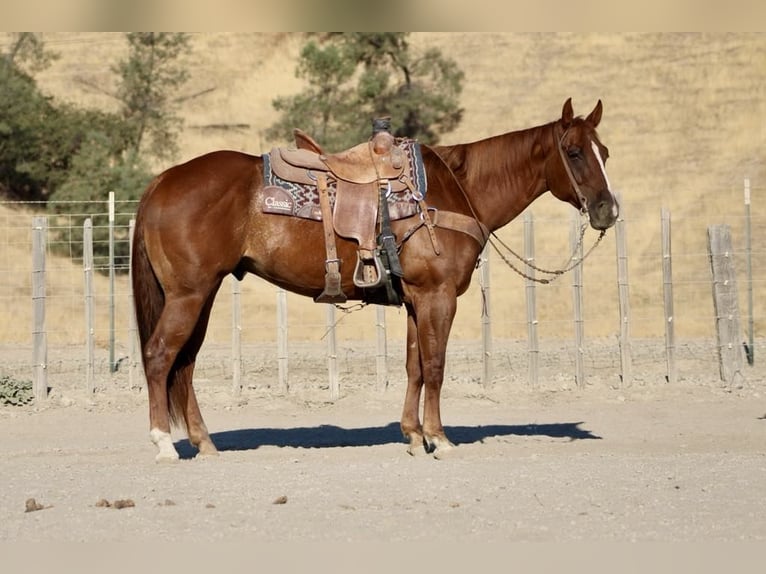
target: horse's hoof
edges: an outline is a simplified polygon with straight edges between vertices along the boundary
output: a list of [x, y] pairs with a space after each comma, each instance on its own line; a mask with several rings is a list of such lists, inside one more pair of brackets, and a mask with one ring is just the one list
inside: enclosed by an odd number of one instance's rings
[[443, 460], [454, 457], [457, 450], [454, 444], [444, 437], [433, 437], [430, 443], [432, 446], [432, 455], [435, 460]]
[[198, 452], [195, 458], [201, 458], [216, 457], [220, 454], [216, 447], [211, 443], [207, 445], [200, 445]]
[[425, 453], [425, 449], [421, 446], [417, 446], [409, 445], [406, 451], [410, 456], [415, 457], [419, 456]]
[[425, 443], [422, 436], [418, 435], [410, 437], [410, 441], [407, 449], [407, 453], [411, 456], [415, 457], [423, 454], [427, 452], [425, 447]]
[[177, 453], [161, 452], [156, 455], [155, 460], [158, 463], [166, 464], [171, 463], [177, 463], [179, 460], [179, 455]]
[[172, 441], [170, 433], [156, 429], [152, 429], [150, 432], [151, 441], [158, 447], [158, 453], [155, 458], [155, 462], [175, 462], [179, 460], [179, 456]]

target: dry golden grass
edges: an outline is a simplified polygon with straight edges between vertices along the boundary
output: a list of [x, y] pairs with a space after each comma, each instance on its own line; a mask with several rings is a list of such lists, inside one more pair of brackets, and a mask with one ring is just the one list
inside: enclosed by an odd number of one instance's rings
[[[732, 224], [744, 315], [744, 225], [742, 199], [743, 177], [751, 178], [753, 189], [753, 255], [756, 331], [762, 331], [766, 219], [764, 150], [766, 146], [766, 36], [762, 34], [603, 34], [419, 33], [411, 35], [414, 48], [436, 47], [457, 61], [466, 74], [463, 124], [453, 133], [444, 135], [443, 144], [464, 142], [555, 120], [565, 99], [572, 96], [577, 114], [587, 114], [599, 98], [606, 108], [599, 132], [610, 149], [609, 174], [614, 188], [620, 192], [627, 224], [632, 331], [637, 337], [663, 335], [662, 285], [660, 247], [660, 209], [669, 208], [672, 218], [677, 333], [682, 337], [713, 336], [713, 314], [706, 249], [706, 228], [715, 222]], [[301, 81], [294, 76], [295, 60], [304, 38], [299, 34], [195, 34], [190, 59], [191, 80], [179, 97], [201, 94], [182, 103], [184, 123], [179, 161], [214, 149], [227, 148], [261, 154], [277, 142], [267, 141], [263, 132], [276, 118], [271, 99], [301, 90]], [[46, 36], [49, 47], [61, 53], [61, 59], [39, 77], [41, 85], [52, 95], [85, 105], [111, 106], [109, 66], [125, 47], [119, 34], [53, 33]], [[585, 266], [585, 314], [587, 336], [613, 336], [619, 331], [614, 233], [610, 233]], [[3, 307], [0, 341], [25, 341], [30, 318], [28, 248], [16, 237], [5, 239], [0, 248], [12, 296]], [[491, 281], [493, 332], [497, 337], [524, 337], [526, 318], [523, 281], [494, 256]], [[570, 209], [547, 195], [533, 205], [539, 263], [552, 266], [562, 263], [568, 250]], [[273, 334], [275, 290], [251, 276], [243, 282], [243, 337], [247, 340], [270, 340]], [[537, 289], [541, 335], [569, 337], [571, 318], [571, 279], [566, 277], [554, 285]], [[324, 330], [325, 309], [304, 298], [289, 296], [291, 337], [317, 339]], [[461, 303], [453, 336], [466, 339], [479, 337], [480, 297], [476, 281]], [[73, 294], [65, 311], [52, 311], [48, 318], [51, 332], [78, 338], [82, 302]], [[343, 318], [342, 338], [374, 337], [374, 312], [367, 310]], [[227, 281], [216, 304], [210, 338], [225, 341], [231, 330]], [[49, 291], [65, 292], [76, 280], [62, 272], [51, 274]], [[521, 218], [502, 231], [501, 237], [521, 250]], [[389, 333], [396, 338], [405, 336], [401, 310], [389, 310]], [[120, 278], [117, 290], [126, 295], [127, 283]], [[104, 333], [104, 314], [100, 311], [98, 333]], [[126, 304], [122, 304], [119, 321], [124, 325]], [[22, 262], [17, 270], [5, 262]]]

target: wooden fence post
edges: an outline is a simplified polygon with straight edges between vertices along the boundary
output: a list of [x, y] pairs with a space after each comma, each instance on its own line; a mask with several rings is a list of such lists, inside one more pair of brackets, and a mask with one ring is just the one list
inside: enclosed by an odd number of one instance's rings
[[581, 230], [580, 215], [579, 211], [573, 211], [570, 238], [571, 246], [573, 250], [572, 261], [575, 265], [573, 271], [573, 305], [575, 340], [575, 381], [578, 386], [584, 386], [584, 329], [583, 306], [583, 270], [582, 266], [583, 252], [582, 242], [579, 241]]
[[387, 351], [385, 308], [383, 305], [376, 305], [376, 334], [377, 338], [376, 355], [377, 390], [381, 392], [386, 390], [388, 386]]
[[115, 356], [116, 348], [115, 289], [115, 238], [114, 234], [115, 220], [115, 193], [111, 190], [108, 194], [108, 255], [109, 277], [109, 365], [110, 373], [115, 373], [117, 370], [117, 364]]
[[663, 208], [661, 212], [663, 287], [663, 293], [665, 324], [665, 344], [667, 371], [666, 378], [669, 383], [675, 383], [677, 379], [677, 374], [675, 358], [675, 346], [674, 323], [672, 268], [671, 229], [671, 217], [668, 209]]
[[719, 366], [721, 379], [729, 385], [736, 383], [742, 377], [743, 363], [736, 280], [733, 261], [733, 253], [730, 227], [725, 224], [708, 226], [708, 243], [711, 268]]
[[492, 381], [492, 351], [491, 320], [490, 305], [491, 301], [490, 294], [490, 272], [489, 245], [487, 242], [480, 256], [480, 283], [482, 306], [481, 318], [482, 330], [483, 367], [482, 384], [486, 389]]
[[241, 393], [242, 385], [242, 366], [241, 343], [241, 333], [242, 329], [241, 320], [241, 282], [231, 274], [230, 279], [232, 283], [232, 390], [235, 397]]
[[46, 266], [47, 235], [48, 221], [45, 216], [34, 216], [33, 221], [33, 239], [32, 243], [33, 251], [32, 279], [33, 323], [33, 391], [36, 402], [40, 403], [48, 397], [47, 375], [47, 337], [45, 324]]
[[335, 314], [335, 306], [331, 304], [326, 304], [326, 318], [328, 343], [327, 350], [328, 372], [330, 392], [330, 400], [335, 402], [339, 397], [339, 381], [337, 363], [337, 348], [336, 337]]
[[[536, 294], [535, 269], [527, 266], [527, 278], [525, 278], [525, 290], [527, 314], [528, 349], [528, 383], [536, 387], [538, 383], [539, 373], [539, 357], [538, 324], [536, 313]], [[535, 258], [534, 231], [534, 220], [531, 212], [525, 212], [524, 219], [524, 258], [527, 263], [534, 264]]]
[[94, 305], [93, 278], [93, 246], [92, 223], [91, 218], [86, 218], [83, 224], [83, 264], [84, 270], [85, 292], [86, 353], [86, 388], [91, 392], [95, 392], [95, 381], [94, 372], [95, 350]]
[[143, 379], [139, 380], [139, 367], [142, 363], [136, 315], [135, 310], [134, 296], [132, 278], [133, 239], [135, 230], [135, 219], [129, 220], [129, 255], [128, 278], [129, 306], [129, 343], [128, 347], [129, 351], [128, 379], [130, 388], [143, 388]]
[[748, 311], [748, 344], [746, 350], [746, 357], [749, 365], [754, 365], [754, 330], [753, 307], [753, 290], [752, 267], [752, 244], [751, 213], [751, 194], [750, 179], [745, 177], [744, 182], [745, 231], [745, 249]]
[[632, 363], [630, 341], [630, 318], [629, 287], [627, 257], [627, 248], [626, 229], [624, 217], [624, 207], [621, 204], [620, 215], [615, 225], [616, 248], [617, 252], [618, 282], [619, 311], [620, 315], [620, 338], [621, 376], [621, 384], [630, 385]]
[[287, 314], [287, 304], [286, 291], [282, 288], [277, 288], [277, 350], [278, 372], [278, 380], [279, 392], [284, 395], [288, 392], [288, 337]]

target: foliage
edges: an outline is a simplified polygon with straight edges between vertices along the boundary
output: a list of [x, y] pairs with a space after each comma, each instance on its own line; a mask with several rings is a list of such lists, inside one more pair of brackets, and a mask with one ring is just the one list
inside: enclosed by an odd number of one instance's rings
[[435, 48], [416, 54], [407, 43], [407, 33], [356, 33], [316, 34], [303, 46], [295, 76], [305, 79], [309, 86], [297, 95], [276, 98], [271, 104], [283, 115], [267, 132], [268, 138], [292, 140], [292, 129], [298, 127], [311, 134], [326, 149], [336, 151], [369, 139], [372, 118], [390, 116], [395, 136], [415, 138], [426, 144], [437, 143], [441, 135], [454, 129], [462, 119], [462, 109], [458, 106], [464, 75], [455, 62], [445, 57]]
[[77, 147], [77, 131], [74, 127], [79, 118], [72, 109], [55, 107], [50, 100], [40, 93], [33, 79], [15, 66], [8, 58], [0, 58], [0, 84], [3, 88], [0, 92], [0, 190], [3, 194], [19, 199], [38, 200], [47, 198], [65, 177], [71, 158]]
[[20, 406], [32, 402], [34, 398], [32, 382], [27, 380], [20, 381], [7, 376], [2, 376], [0, 379], [0, 404], [15, 406]]
[[[143, 192], [151, 176], [145, 162], [135, 153], [128, 151], [117, 157], [110, 152], [108, 138], [101, 133], [95, 132], [82, 145], [79, 153], [74, 157], [67, 180], [63, 183], [56, 195], [57, 202], [48, 203], [49, 211], [61, 222], [51, 227], [67, 230], [67, 241], [51, 244], [52, 251], [65, 251], [77, 257], [82, 257], [83, 227], [85, 219], [91, 217], [94, 255], [104, 257], [108, 255], [109, 230], [108, 214], [108, 193], [114, 190], [116, 202], [137, 200]], [[128, 227], [134, 211], [116, 209], [114, 224], [114, 246], [115, 266], [118, 272], [126, 272], [129, 258]], [[104, 270], [105, 265], [97, 265], [97, 269]]]
[[[176, 62], [189, 47], [188, 35], [171, 33], [132, 33], [126, 35], [129, 46], [127, 58], [111, 68], [119, 77], [114, 97], [121, 103], [118, 113], [81, 109], [55, 102], [40, 91], [34, 79], [25, 69], [40, 70], [54, 57], [46, 52], [39, 34], [20, 34], [0, 60], [0, 165], [0, 194], [15, 199], [42, 201], [56, 199], [48, 204], [50, 213], [67, 220], [63, 226], [51, 225], [51, 248], [77, 257], [81, 256], [82, 226], [85, 218], [95, 213], [104, 213], [109, 191], [114, 191], [117, 200], [138, 199], [150, 178], [147, 159], [168, 160], [177, 153], [177, 135], [182, 121], [174, 114], [173, 94], [187, 79], [189, 73]], [[105, 255], [108, 250], [108, 222], [93, 220], [95, 256]], [[119, 234], [127, 235], [128, 220], [132, 214], [116, 213], [115, 228]], [[127, 257], [128, 243], [118, 235], [115, 242], [117, 260]], [[73, 229], [66, 238], [59, 237], [59, 228]]]
[[136, 32], [127, 34], [129, 56], [111, 69], [118, 74], [120, 79], [116, 95], [122, 106], [121, 116], [127, 127], [125, 148], [136, 154], [146, 152], [161, 160], [172, 159], [178, 151], [177, 136], [182, 121], [174, 112], [175, 102], [171, 97], [177, 89], [187, 81], [189, 75], [187, 70], [178, 64], [178, 60], [189, 48], [189, 38], [187, 34], [181, 33]]
[[12, 33], [13, 40], [10, 47], [5, 55], [5, 59], [19, 68], [29, 73], [33, 73], [47, 68], [52, 62], [58, 58], [58, 54], [46, 50], [40, 34], [30, 32]]

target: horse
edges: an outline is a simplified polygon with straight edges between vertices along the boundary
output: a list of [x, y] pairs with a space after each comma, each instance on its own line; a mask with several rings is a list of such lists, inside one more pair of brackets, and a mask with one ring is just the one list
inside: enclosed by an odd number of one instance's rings
[[[157, 448], [156, 461], [174, 461], [179, 457], [171, 438], [171, 426], [185, 427], [189, 441], [199, 456], [218, 454], [197, 403], [192, 380], [197, 355], [203, 343], [213, 302], [224, 278], [230, 273], [240, 280], [249, 272], [289, 291], [317, 299], [325, 286], [325, 235], [322, 222], [264, 212], [264, 157], [230, 150], [216, 150], [167, 169], [152, 180], [141, 197], [136, 214], [131, 267], [135, 309], [148, 395], [150, 438]], [[427, 206], [414, 217], [389, 222], [396, 239], [401, 273], [399, 290], [407, 321], [406, 367], [407, 381], [400, 426], [409, 454], [427, 452], [438, 458], [454, 448], [442, 425], [440, 403], [448, 340], [459, 298], [467, 289], [479, 257], [491, 233], [507, 224], [546, 191], [586, 214], [591, 227], [603, 232], [615, 224], [620, 210], [605, 169], [609, 151], [596, 134], [603, 110], [601, 99], [586, 117], [574, 115], [571, 97], [565, 101], [559, 119], [537, 126], [456, 145], [422, 145], [422, 159], [427, 179]], [[355, 242], [336, 235], [341, 287], [350, 300], [363, 300], [365, 293], [352, 278], [358, 247]], [[423, 400], [422, 423], [420, 419], [421, 394]]]

